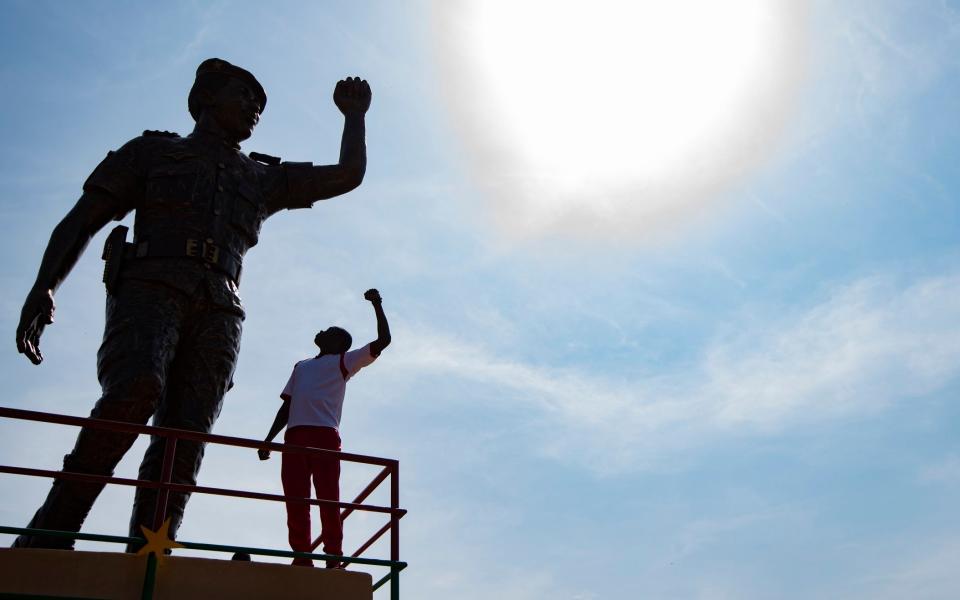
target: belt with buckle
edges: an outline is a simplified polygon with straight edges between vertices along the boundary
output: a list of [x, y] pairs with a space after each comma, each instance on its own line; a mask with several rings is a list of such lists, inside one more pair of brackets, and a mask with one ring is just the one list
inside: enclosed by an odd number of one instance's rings
[[128, 246], [127, 256], [134, 259], [151, 258], [189, 258], [197, 260], [229, 276], [235, 283], [239, 282], [242, 266], [240, 262], [210, 238], [172, 238], [152, 239], [133, 243]]

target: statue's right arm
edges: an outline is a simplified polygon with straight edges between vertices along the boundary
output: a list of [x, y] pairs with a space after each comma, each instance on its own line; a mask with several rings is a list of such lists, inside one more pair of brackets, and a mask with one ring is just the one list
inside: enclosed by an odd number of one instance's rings
[[[307, 168], [300, 167], [288, 172], [288, 180], [294, 200], [294, 207], [299, 208], [311, 206], [315, 202], [344, 194], [358, 187], [364, 179], [367, 161], [365, 134], [365, 116], [371, 103], [372, 93], [368, 82], [357, 77], [349, 77], [336, 83], [333, 98], [336, 105], [344, 117], [344, 123], [338, 164], [329, 165], [312, 165], [306, 162]], [[291, 163], [298, 166], [304, 163]]]
[[43, 256], [36, 280], [25, 301], [16, 334], [17, 349], [35, 364], [40, 364], [43, 358], [39, 348], [39, 341], [45, 326], [53, 322], [55, 306], [54, 294], [74, 266], [93, 236], [117, 214], [117, 202], [106, 193], [96, 190], [91, 190], [84, 193], [73, 207], [54, 229]]

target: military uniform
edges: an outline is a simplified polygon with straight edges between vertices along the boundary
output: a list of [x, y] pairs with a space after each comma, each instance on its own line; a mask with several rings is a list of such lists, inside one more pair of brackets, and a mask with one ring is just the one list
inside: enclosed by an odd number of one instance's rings
[[[262, 222], [278, 210], [311, 207], [311, 163], [283, 163], [268, 156], [254, 160], [215, 136], [197, 133], [184, 138], [164, 132], [145, 132], [105, 158], [84, 184], [84, 190], [110, 202], [116, 220], [135, 210], [134, 242], [127, 245], [118, 283], [107, 299], [105, 333], [98, 355], [98, 377], [104, 391], [90, 417], [145, 424], [152, 415], [157, 426], [209, 432], [220, 411], [223, 396], [232, 384], [244, 315], [238, 290], [243, 255], [257, 243]], [[29, 526], [78, 532], [102, 485], [57, 480]], [[109, 475], [135, 440], [136, 435], [83, 428], [71, 453], [64, 458], [64, 471]], [[181, 440], [177, 445], [173, 475], [175, 483], [194, 484], [203, 454], [203, 444]], [[152, 526], [157, 491], [137, 489], [129, 535], [141, 536], [139, 525]], [[140, 467], [140, 479], [159, 480], [165, 439], [153, 438]], [[188, 494], [171, 493], [168, 508], [173, 536], [182, 518]], [[72, 540], [22, 537], [15, 542], [21, 546], [72, 547]]]

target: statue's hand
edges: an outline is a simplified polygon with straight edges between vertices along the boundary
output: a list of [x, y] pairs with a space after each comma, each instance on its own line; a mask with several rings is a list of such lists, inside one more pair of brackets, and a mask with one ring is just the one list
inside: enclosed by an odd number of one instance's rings
[[374, 303], [381, 303], [382, 301], [381, 295], [377, 289], [368, 289], [364, 294], [364, 298], [368, 301]]
[[346, 116], [355, 115], [364, 115], [369, 108], [371, 102], [372, 94], [369, 84], [358, 77], [349, 77], [344, 80], [338, 81], [335, 88], [333, 96], [334, 101], [339, 110]]
[[35, 364], [40, 364], [43, 358], [39, 348], [39, 341], [45, 327], [53, 322], [55, 307], [52, 290], [46, 289], [33, 289], [28, 295], [21, 312], [21, 316], [16, 335], [17, 348], [20, 353], [25, 354], [30, 361]]

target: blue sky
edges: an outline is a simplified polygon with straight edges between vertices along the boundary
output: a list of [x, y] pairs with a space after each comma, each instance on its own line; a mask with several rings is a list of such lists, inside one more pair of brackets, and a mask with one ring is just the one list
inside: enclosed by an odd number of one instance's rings
[[[335, 80], [355, 73], [369, 79], [375, 95], [368, 119], [369, 168], [363, 187], [343, 197], [271, 218], [246, 260], [242, 293], [248, 312], [236, 382], [214, 431], [227, 435], [263, 437], [293, 362], [310, 355], [313, 332], [337, 322], [361, 340], [375, 337], [375, 323], [361, 293], [372, 285], [382, 290], [395, 341], [379, 362], [351, 383], [342, 430], [347, 451], [399, 458], [402, 470], [404, 594], [421, 599], [792, 598], [951, 598], [960, 584], [958, 377], [960, 373], [960, 286], [956, 159], [960, 150], [960, 5], [944, 1], [780, 2], [762, 48], [773, 66], [741, 92], [755, 100], [710, 137], [694, 137], [686, 157], [648, 179], [635, 178], [662, 145], [631, 125], [691, 122], [694, 114], [647, 115], [643, 97], [655, 94], [626, 61], [598, 81], [589, 78], [594, 40], [624, 36], [623, 19], [583, 17], [574, 29], [589, 70], [551, 63], [561, 50], [529, 56], [516, 46], [510, 59], [533, 70], [501, 88], [497, 73], [476, 71], [476, 58], [503, 51], [513, 31], [470, 37], [474, 3], [128, 3], [4, 2], [0, 27], [2, 252], [0, 329], [12, 333], [50, 231], [78, 197], [83, 181], [103, 155], [148, 128], [190, 132], [185, 96], [200, 60], [217, 55], [256, 73], [270, 98], [259, 128], [243, 148], [320, 164], [337, 158], [341, 119], [330, 99]], [[10, 346], [0, 368], [10, 406], [86, 416], [99, 394], [94, 365], [104, 317], [99, 255], [102, 231], [57, 296], [57, 322], [44, 334], [44, 365], [33, 367]], [[181, 530], [182, 539], [284, 548], [282, 506], [194, 497]], [[74, 440], [68, 430], [3, 422], [0, 426], [0, 462], [55, 468]], [[254, 453], [210, 448], [200, 483], [279, 491], [279, 461], [259, 462]], [[552, 114], [558, 143], [572, 141], [576, 160], [537, 166], [519, 151], [543, 140], [525, 139], [510, 119]], [[25, 524], [45, 493], [47, 482], [5, 475], [0, 491], [0, 523]], [[86, 530], [123, 534], [132, 493], [108, 489], [93, 510]], [[719, 51], [685, 38], [707, 4], [690, 3], [689, 20], [636, 23], [705, 56]], [[612, 141], [577, 145], [571, 131], [592, 134], [625, 95], [632, 103]], [[545, 17], [538, 26], [520, 30], [529, 47], [549, 50], [562, 21]], [[346, 522], [347, 547], [358, 545], [381, 523], [358, 514]], [[549, 72], [582, 104], [542, 104]], [[355, 469], [343, 473], [344, 496], [355, 494], [372, 473]], [[117, 472], [132, 477], [144, 447], [138, 442]], [[614, 176], [603, 171], [614, 158], [627, 166]], [[689, 91], [675, 102], [697, 108]]]

